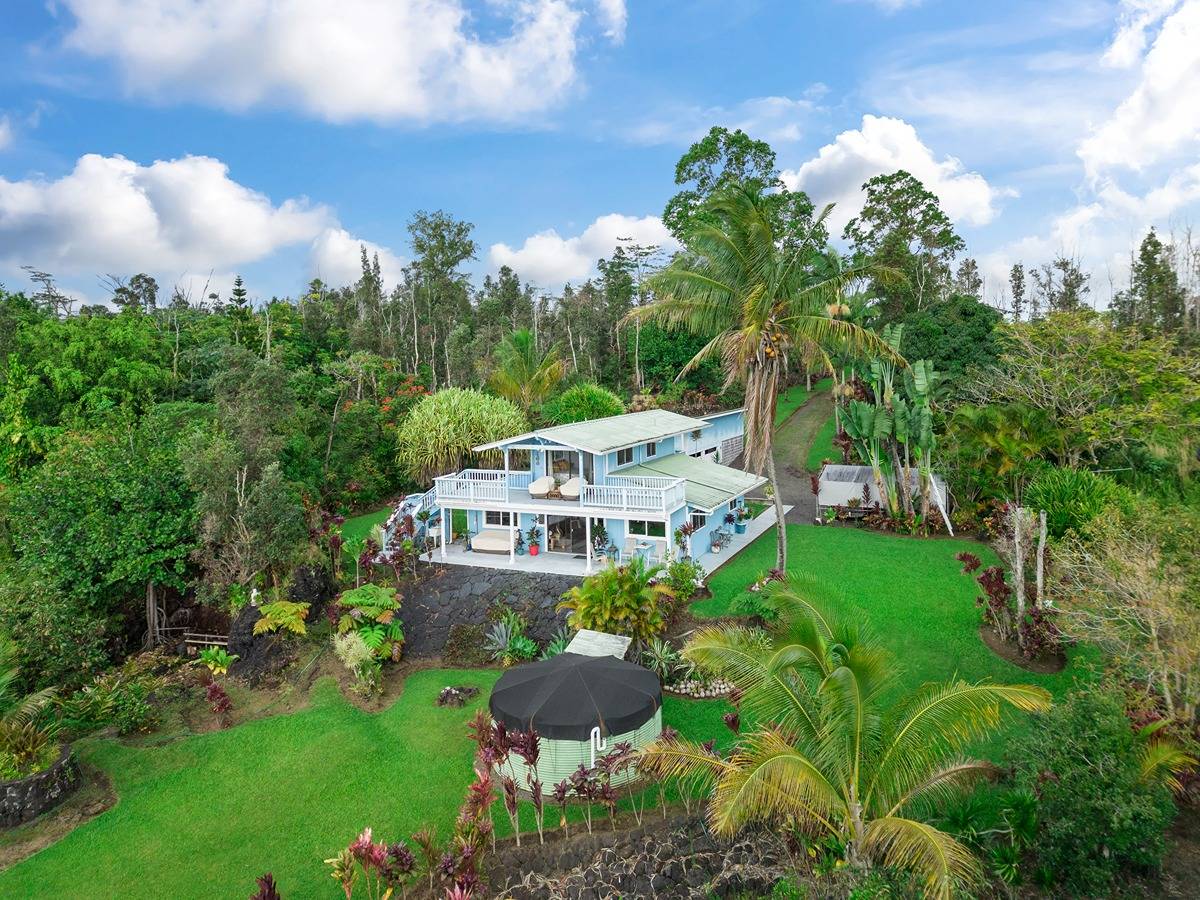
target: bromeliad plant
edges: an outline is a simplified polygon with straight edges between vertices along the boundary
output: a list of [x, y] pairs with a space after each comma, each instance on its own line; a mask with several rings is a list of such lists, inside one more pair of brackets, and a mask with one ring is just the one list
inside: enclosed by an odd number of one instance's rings
[[343, 593], [338, 601], [343, 613], [338, 620], [337, 629], [340, 635], [354, 630], [361, 636], [365, 644], [377, 658], [399, 661], [404, 641], [404, 631], [397, 614], [401, 605], [395, 589], [368, 583]]
[[767, 633], [732, 624], [705, 628], [695, 634], [682, 652], [689, 661], [736, 685], [743, 720], [732, 756], [720, 757], [708, 747], [675, 737], [662, 739], [647, 750], [639, 765], [640, 771], [711, 785], [707, 814], [714, 831], [728, 835], [755, 821], [796, 826], [809, 837], [835, 839], [844, 849], [846, 864], [860, 869], [879, 864], [910, 871], [922, 879], [928, 895], [944, 898], [980, 880], [981, 866], [967, 847], [922, 819], [929, 802], [943, 800], [995, 769], [990, 763], [962, 758], [964, 747], [995, 729], [1004, 705], [1027, 711], [1049, 709], [1051, 695], [1040, 687], [959, 681], [928, 685], [896, 701], [897, 665], [859, 623], [832, 612], [839, 607], [833, 596], [821, 596], [816, 582], [793, 579], [769, 587], [779, 618]]

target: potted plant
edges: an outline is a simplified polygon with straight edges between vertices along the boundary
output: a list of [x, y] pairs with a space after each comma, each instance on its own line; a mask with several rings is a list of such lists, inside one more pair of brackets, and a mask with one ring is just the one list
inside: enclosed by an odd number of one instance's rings
[[751, 517], [750, 511], [746, 506], [742, 505], [737, 508], [735, 525], [734, 525], [736, 533], [740, 534], [744, 534], [747, 528], [747, 524]]
[[537, 556], [540, 550], [540, 530], [536, 523], [527, 530], [527, 537], [529, 548], [529, 554], [532, 556]]
[[518, 529], [515, 531], [514, 548], [516, 555], [525, 555], [526, 549], [524, 534]]

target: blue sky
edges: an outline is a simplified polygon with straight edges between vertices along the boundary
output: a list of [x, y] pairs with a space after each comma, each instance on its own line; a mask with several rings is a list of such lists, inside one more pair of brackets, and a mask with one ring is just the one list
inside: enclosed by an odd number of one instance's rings
[[999, 301], [1008, 264], [1044, 262], [1059, 251], [1078, 256], [1093, 273], [1093, 292], [1102, 300], [1126, 278], [1128, 250], [1150, 224], [1180, 233], [1200, 209], [1200, 0], [1075, 0], [984, 4], [928, 0], [843, 0], [839, 2], [625, 2], [621, 0], [493, 0], [476, 3], [429, 0], [224, 0], [8, 0], [0, 46], [0, 281], [19, 287], [22, 263], [49, 270], [80, 297], [102, 298], [101, 275], [150, 271], [162, 283], [226, 290], [233, 273], [242, 272], [255, 296], [295, 295], [314, 273], [336, 283], [353, 276], [359, 241], [381, 251], [386, 273], [395, 271], [409, 252], [404, 224], [416, 209], [441, 208], [477, 224], [478, 276], [505, 262], [550, 291], [583, 279], [620, 234], [654, 242], [666, 236], [657, 217], [672, 192], [673, 163], [712, 124], [742, 127], [774, 145], [787, 182], [836, 207], [838, 223], [854, 215], [864, 179], [908, 167], [939, 195], [989, 277], [988, 296]]

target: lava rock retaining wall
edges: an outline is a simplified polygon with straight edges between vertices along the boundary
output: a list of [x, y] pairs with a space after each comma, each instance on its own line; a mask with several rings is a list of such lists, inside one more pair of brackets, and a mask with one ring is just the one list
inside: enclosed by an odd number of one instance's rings
[[69, 745], [63, 745], [57, 760], [46, 770], [17, 780], [0, 782], [0, 827], [13, 827], [29, 821], [63, 801], [78, 787], [80, 780], [79, 768]]
[[563, 594], [582, 580], [574, 576], [457, 566], [441, 566], [436, 563], [427, 568], [418, 582], [402, 589], [401, 617], [405, 633], [405, 656], [436, 656], [444, 651], [452, 626], [488, 626], [488, 608], [499, 601], [512, 606], [528, 621], [527, 635], [540, 642], [547, 642], [566, 621], [566, 615], [554, 610]]
[[648, 809], [646, 825], [613, 835], [602, 819], [593, 834], [582, 833], [540, 845], [533, 834], [521, 848], [509, 845], [488, 861], [491, 894], [519, 900], [538, 898], [566, 898], [584, 900], [604, 898], [697, 898], [769, 895], [774, 884], [790, 871], [789, 858], [780, 839], [767, 831], [749, 831], [731, 842], [717, 841], [699, 820], [679, 817], [665, 823]]

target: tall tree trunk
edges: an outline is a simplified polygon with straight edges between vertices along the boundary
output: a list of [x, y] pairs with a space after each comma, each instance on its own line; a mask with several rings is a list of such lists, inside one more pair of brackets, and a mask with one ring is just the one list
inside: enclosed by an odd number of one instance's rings
[[146, 585], [146, 613], [147, 629], [146, 646], [151, 647], [157, 646], [161, 638], [156, 596], [153, 580], [148, 578]]
[[1022, 507], [1016, 506], [1013, 513], [1014, 569], [1013, 578], [1017, 609], [1017, 617], [1016, 621], [1018, 640], [1019, 641], [1019, 627], [1025, 612], [1025, 549], [1022, 542], [1024, 511]]
[[1044, 582], [1045, 552], [1047, 537], [1047, 515], [1045, 510], [1039, 510], [1039, 535], [1036, 565], [1036, 606], [1040, 609], [1044, 607]]
[[777, 518], [776, 528], [777, 548], [777, 563], [776, 568], [781, 572], [786, 572], [787, 553], [785, 516], [779, 483], [777, 478], [775, 462], [773, 454], [773, 442], [769, 442], [766, 457], [766, 468]]

